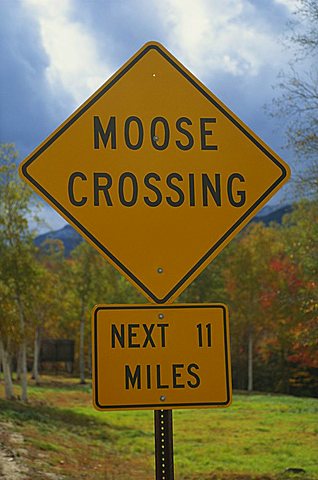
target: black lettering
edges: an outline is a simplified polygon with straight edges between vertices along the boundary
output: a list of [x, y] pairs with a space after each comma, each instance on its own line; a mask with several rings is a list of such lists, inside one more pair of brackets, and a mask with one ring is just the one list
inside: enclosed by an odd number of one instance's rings
[[181, 377], [182, 375], [181, 373], [176, 370], [181, 369], [185, 368], [184, 367], [184, 364], [174, 364], [172, 365], [173, 379], [173, 388], [185, 388], [185, 385], [180, 383], [177, 383], [177, 379]]
[[[100, 205], [99, 198], [99, 192], [103, 192], [106, 203], [109, 206], [113, 206], [112, 201], [109, 192], [109, 190], [112, 185], [112, 178], [110, 174], [104, 173], [94, 173], [94, 206], [98, 206]], [[99, 180], [101, 179], [106, 179], [106, 184], [102, 185], [100, 185]]]
[[168, 196], [166, 198], [167, 202], [170, 206], [177, 207], [182, 205], [184, 201], [184, 194], [181, 188], [176, 185], [171, 180], [175, 179], [179, 181], [183, 181], [183, 177], [180, 174], [176, 173], [172, 173], [167, 176], [167, 178], [166, 182], [168, 187], [177, 193], [179, 197], [178, 200], [173, 200], [172, 197]]
[[139, 328], [139, 324], [128, 324], [128, 348], [140, 348], [140, 344], [138, 343], [133, 343], [134, 339], [137, 335], [137, 334], [134, 330], [134, 329]]
[[207, 174], [203, 173], [202, 176], [202, 188], [203, 202], [203, 206], [208, 206], [208, 190], [212, 196], [214, 201], [217, 206], [221, 206], [221, 191], [220, 174], [215, 174], [215, 188], [212, 184], [210, 179]]
[[157, 325], [161, 330], [161, 347], [166, 347], [166, 340], [165, 329], [170, 325], [168, 324], [157, 324]]
[[76, 200], [74, 194], [74, 183], [76, 178], [79, 178], [84, 181], [87, 181], [87, 177], [81, 172], [75, 172], [70, 175], [70, 176], [68, 184], [68, 193], [70, 201], [74, 206], [83, 206], [87, 201], [87, 197], [83, 196], [80, 200]]
[[189, 175], [189, 190], [190, 206], [195, 206], [195, 190], [194, 175], [195, 174], [191, 173]]
[[[119, 193], [119, 197], [121, 204], [125, 206], [130, 207], [136, 204], [138, 196], [138, 183], [136, 177], [133, 173], [127, 172], [125, 172], [120, 176], [119, 181], [118, 187]], [[131, 200], [126, 200], [125, 196], [124, 195], [124, 184], [126, 179], [130, 179], [131, 180], [132, 190], [132, 195]]]
[[246, 192], [243, 190], [237, 190], [235, 194], [239, 197], [239, 201], [235, 201], [233, 194], [233, 184], [234, 180], [238, 180], [241, 182], [245, 182], [245, 180], [243, 176], [238, 173], [235, 173], [230, 175], [228, 179], [227, 186], [227, 191], [229, 200], [231, 205], [235, 207], [239, 207], [244, 205], [246, 201]]
[[149, 342], [153, 348], [154, 346], [155, 348], [155, 344], [152, 338], [152, 333], [155, 326], [155, 324], [151, 324], [149, 328], [146, 324], [143, 324], [143, 327], [146, 334], [146, 337], [143, 346], [144, 349], [146, 347]]
[[[124, 132], [125, 142], [128, 148], [133, 150], [137, 150], [141, 147], [143, 143], [144, 133], [142, 121], [138, 117], [134, 116], [131, 116], [126, 119], [124, 128]], [[137, 126], [138, 130], [138, 138], [137, 143], [133, 144], [131, 141], [130, 136], [130, 126], [132, 122], [135, 122]]]
[[157, 181], [160, 181], [161, 179], [159, 175], [155, 173], [149, 173], [144, 177], [144, 182], [145, 186], [156, 194], [156, 199], [154, 200], [150, 200], [148, 196], [144, 197], [145, 204], [151, 207], [155, 207], [159, 205], [162, 201], [162, 194], [158, 187], [150, 183], [150, 180], [153, 179]]
[[139, 365], [136, 366], [134, 374], [132, 372], [129, 365], [125, 365], [125, 390], [129, 390], [131, 383], [131, 387], [134, 388], [136, 383], [137, 383], [137, 389], [141, 389], [141, 366]]
[[192, 384], [191, 381], [187, 381], [188, 386], [191, 388], [196, 388], [200, 385], [201, 381], [200, 378], [197, 373], [194, 372], [193, 369], [198, 370], [199, 370], [199, 366], [197, 364], [193, 363], [189, 365], [188, 364], [187, 370], [188, 374], [192, 376], [195, 380], [194, 384], [193, 382]]
[[169, 388], [169, 385], [163, 384], [161, 382], [161, 365], [159, 364], [160, 365], [156, 365], [157, 381], [157, 388], [163, 388], [161, 389], [168, 388]]
[[116, 344], [116, 338], [121, 347], [123, 348], [125, 347], [124, 330], [124, 324], [121, 324], [120, 327], [120, 333], [118, 330], [116, 325], [112, 324], [111, 330], [111, 334], [112, 342], [111, 341], [112, 348], [115, 348], [116, 347], [115, 342]]
[[116, 118], [113, 116], [110, 117], [106, 130], [104, 130], [102, 125], [98, 116], [93, 116], [94, 124], [94, 149], [100, 149], [99, 139], [101, 138], [105, 149], [106, 147], [110, 136], [111, 138], [111, 148], [116, 150]]
[[188, 118], [186, 117], [182, 117], [178, 119], [176, 123], [176, 127], [178, 131], [186, 136], [188, 140], [188, 143], [184, 145], [185, 144], [182, 144], [180, 140], [175, 141], [179, 149], [184, 150], [188, 150], [192, 148], [194, 144], [194, 140], [192, 135], [189, 131], [182, 127], [182, 123], [186, 123], [188, 125], [192, 125], [192, 121]]
[[198, 343], [199, 347], [203, 347], [203, 339], [202, 328], [202, 324], [198, 324], [197, 326], [198, 332]]
[[206, 124], [209, 123], [216, 123], [216, 118], [200, 118], [200, 122], [201, 142], [201, 149], [204, 150], [216, 150], [218, 149], [217, 145], [208, 145], [206, 141], [206, 137], [212, 135], [214, 131], [206, 129]]
[[151, 389], [151, 365], [146, 365], [146, 369], [147, 385], [147, 389]]
[[[167, 121], [164, 117], [156, 117], [152, 120], [151, 125], [151, 141], [154, 148], [158, 150], [162, 150], [166, 149], [169, 143], [170, 137], [170, 132], [169, 125]], [[156, 133], [156, 127], [159, 122], [161, 122], [163, 126], [164, 130], [164, 140], [162, 144], [158, 144], [158, 136]]]

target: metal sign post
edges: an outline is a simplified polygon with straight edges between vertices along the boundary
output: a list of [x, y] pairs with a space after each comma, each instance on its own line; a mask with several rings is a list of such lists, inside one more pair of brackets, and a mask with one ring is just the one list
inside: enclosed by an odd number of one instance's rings
[[156, 476], [156, 480], [174, 480], [173, 444], [173, 433], [172, 410], [155, 410], [154, 413], [155, 437], [155, 454]]

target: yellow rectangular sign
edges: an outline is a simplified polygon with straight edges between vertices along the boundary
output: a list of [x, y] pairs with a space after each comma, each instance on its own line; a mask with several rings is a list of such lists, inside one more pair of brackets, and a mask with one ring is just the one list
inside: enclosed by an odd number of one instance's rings
[[99, 410], [154, 409], [225, 407], [230, 405], [232, 396], [229, 341], [229, 324], [227, 306], [220, 304], [199, 304], [147, 305], [98, 305], [94, 308], [92, 318], [93, 350], [93, 400], [95, 408]]

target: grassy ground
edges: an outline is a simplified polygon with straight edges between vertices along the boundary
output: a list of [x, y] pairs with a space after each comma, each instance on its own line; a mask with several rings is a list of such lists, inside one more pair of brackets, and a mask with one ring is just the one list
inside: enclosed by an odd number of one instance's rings
[[[0, 423], [9, 431], [23, 435], [24, 442], [19, 454], [29, 470], [32, 480], [43, 480], [44, 472], [55, 474], [57, 479], [118, 480], [149, 480], [154, 478], [153, 411], [96, 412], [91, 405], [90, 386], [79, 386], [76, 380], [51, 377], [45, 377], [41, 387], [30, 386], [30, 400], [28, 404], [0, 400]], [[174, 452], [176, 480], [255, 479], [288, 479], [299, 480], [318, 479], [318, 404], [317, 400], [274, 395], [244, 395], [236, 394], [231, 407], [227, 409], [187, 410], [174, 410]], [[289, 467], [305, 470], [296, 474], [285, 472]], [[0, 383], [0, 398], [4, 398], [3, 387]]]

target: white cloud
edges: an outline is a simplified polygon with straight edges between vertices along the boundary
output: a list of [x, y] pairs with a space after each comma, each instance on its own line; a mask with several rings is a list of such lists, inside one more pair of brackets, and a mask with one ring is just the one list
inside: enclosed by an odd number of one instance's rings
[[88, 30], [83, 24], [75, 22], [71, 17], [72, 8], [77, 6], [73, 0], [24, 0], [24, 4], [39, 23], [43, 46], [49, 58], [50, 62], [46, 72], [49, 83], [55, 89], [62, 87], [73, 96], [75, 104], [80, 104], [102, 84], [112, 73], [112, 68], [101, 61], [98, 55], [95, 41]]
[[280, 52], [271, 27], [261, 16], [256, 8], [247, 0], [161, 0], [158, 12], [161, 17], [161, 21], [166, 25], [169, 46], [184, 63], [200, 76], [206, 75], [217, 72], [225, 72], [236, 76], [245, 75], [257, 75], [262, 67], [267, 64], [272, 65], [281, 61]]

